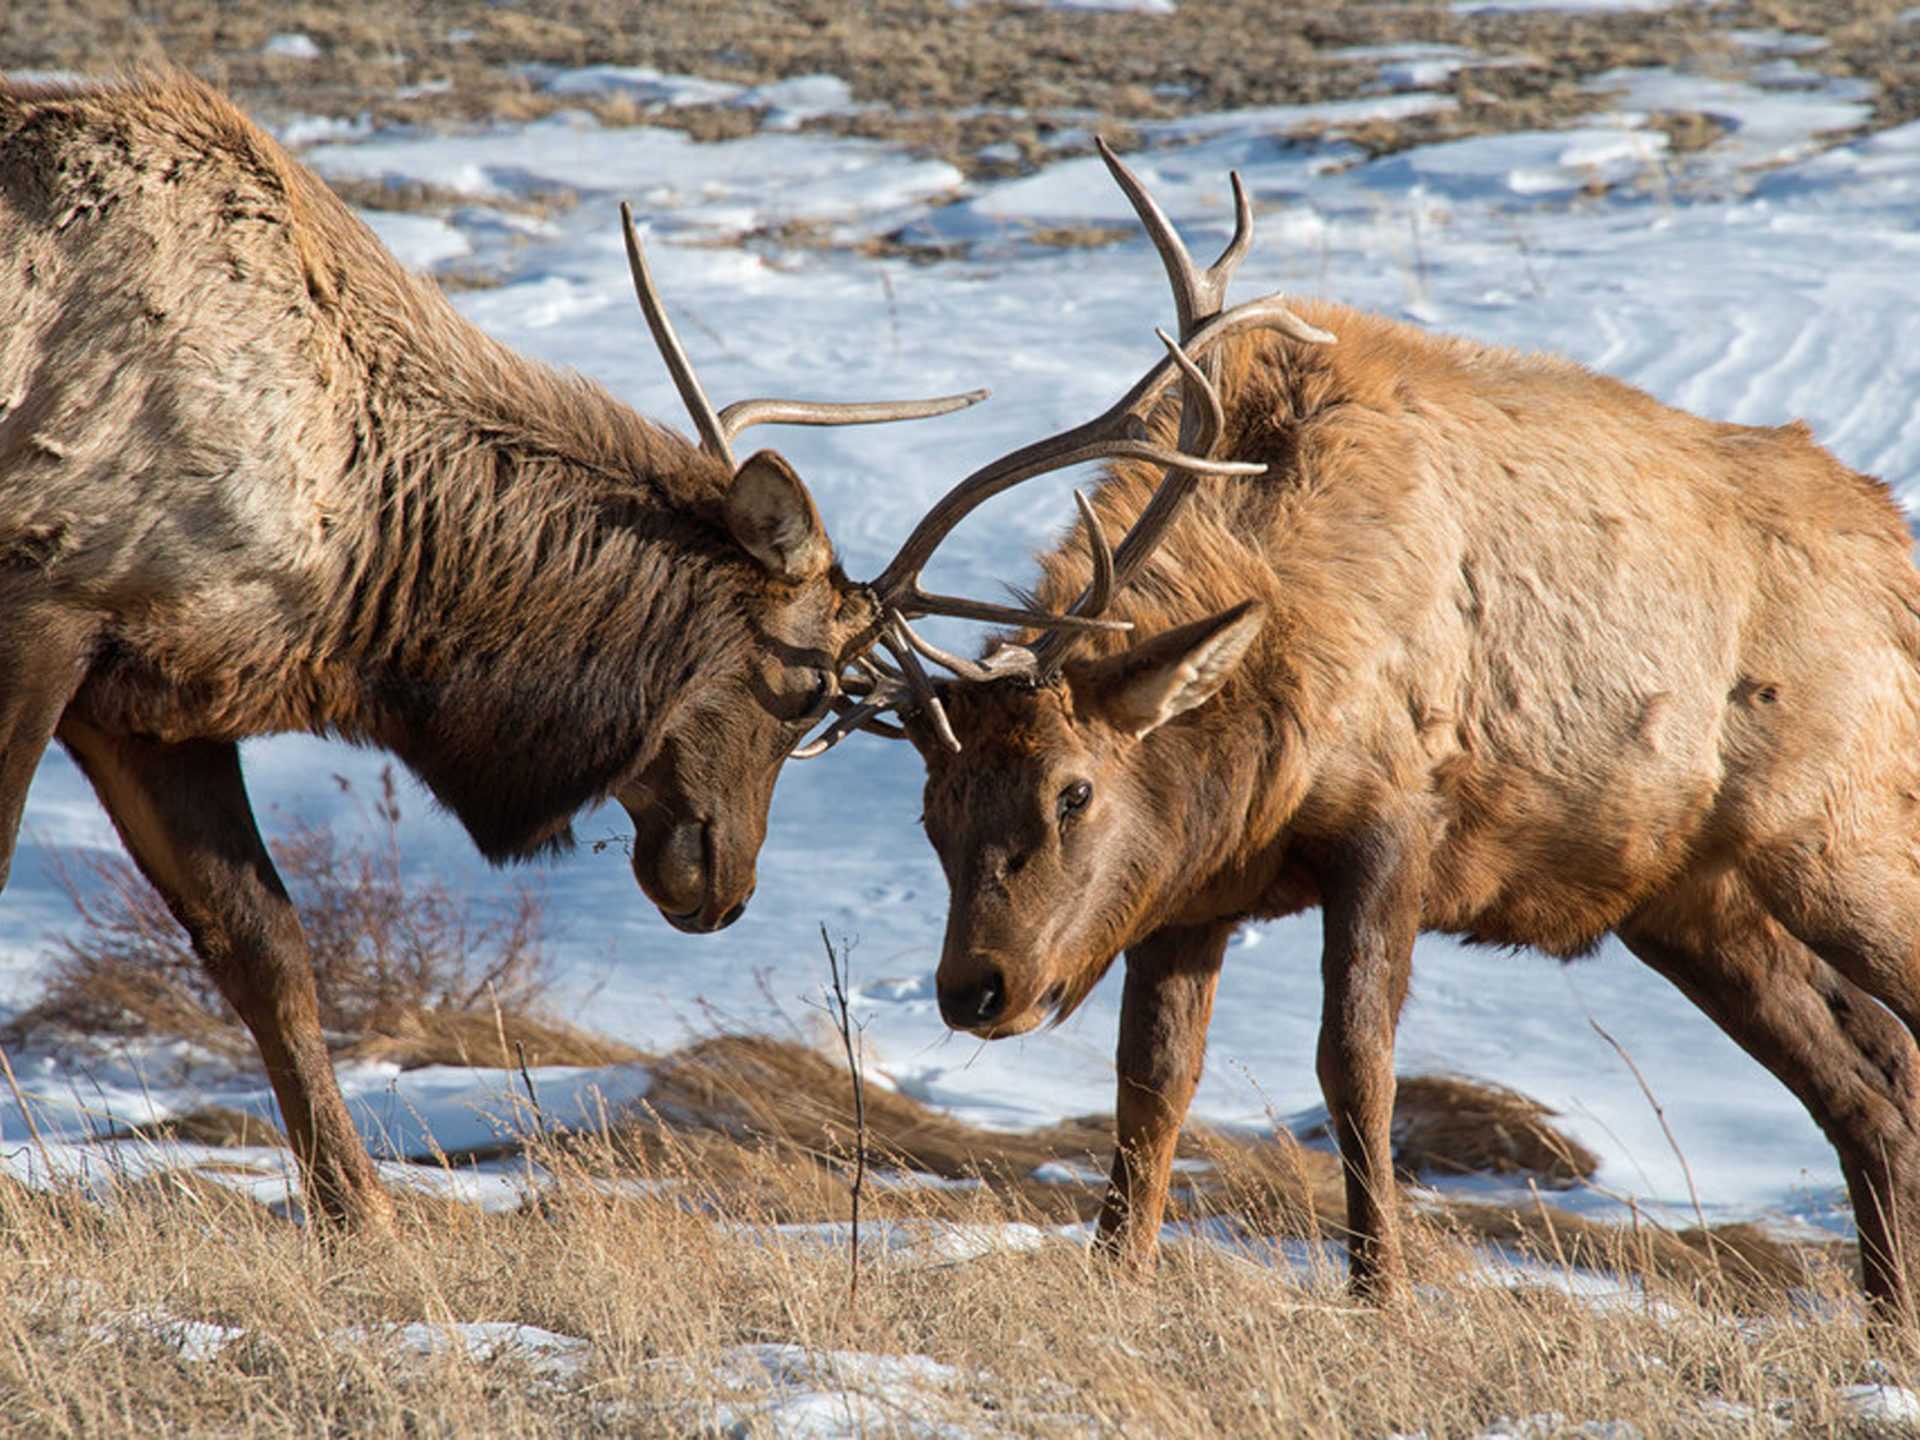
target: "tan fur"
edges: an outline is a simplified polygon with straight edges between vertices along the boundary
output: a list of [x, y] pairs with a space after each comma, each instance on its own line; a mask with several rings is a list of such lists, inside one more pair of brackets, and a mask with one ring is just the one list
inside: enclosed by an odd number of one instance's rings
[[0, 687], [0, 880], [40, 752], [56, 733], [94, 783], [131, 850], [162, 890], [259, 1039], [321, 1208], [339, 1214], [380, 1209], [371, 1170], [340, 1105], [316, 1024], [302, 939], [252, 822], [233, 747], [245, 736], [292, 730], [338, 735], [399, 753], [496, 860], [564, 843], [580, 807], [614, 797], [634, 816], [636, 877], [676, 925], [702, 931], [727, 923], [749, 895], [775, 774], [833, 673], [874, 626], [871, 599], [834, 571], [812, 502], [777, 457], [755, 457], [740, 468], [786, 477], [739, 505], [730, 468], [579, 379], [524, 361], [465, 323], [431, 283], [405, 272], [321, 182], [205, 85], [171, 72], [104, 87], [0, 87]]
[[[1883, 487], [1836, 464], [1799, 425], [1762, 430], [1697, 419], [1558, 358], [1493, 350], [1327, 304], [1300, 312], [1340, 338], [1324, 348], [1270, 337], [1237, 344], [1225, 367], [1228, 428], [1216, 454], [1270, 464], [1262, 479], [1206, 482], [1140, 579], [1112, 604], [1135, 634], [1102, 637], [1051, 686], [953, 686], [945, 699], [964, 752], [927, 742], [926, 824], [954, 891], [939, 986], [949, 1022], [989, 1035], [1013, 1033], [1074, 1007], [1122, 950], [1128, 957], [1120, 1041], [1120, 1150], [1101, 1233], [1116, 1250], [1147, 1255], [1164, 1205], [1171, 1145], [1199, 1072], [1214, 979], [1234, 925], [1319, 904], [1326, 910], [1326, 1003], [1318, 1065], [1348, 1171], [1355, 1282], [1383, 1295], [1402, 1285], [1389, 1156], [1393, 1034], [1418, 929], [1577, 956], [1610, 930], [1684, 990], [1800, 1096], [1839, 1149], [1861, 1231], [1868, 1289], [1887, 1314], [1910, 1314], [1920, 1238], [1920, 952], [1920, 586], [1902, 519]], [[1243, 601], [1266, 616], [1259, 636], [1217, 696], [1134, 739], [1122, 696], [1143, 666], [1173, 669]], [[1131, 468], [1106, 479], [1095, 503], [1111, 538], [1139, 513], [1157, 477]], [[1091, 573], [1078, 532], [1043, 561], [1042, 602], [1069, 602]], [[1063, 796], [1088, 781], [1092, 798], [1068, 815]]]

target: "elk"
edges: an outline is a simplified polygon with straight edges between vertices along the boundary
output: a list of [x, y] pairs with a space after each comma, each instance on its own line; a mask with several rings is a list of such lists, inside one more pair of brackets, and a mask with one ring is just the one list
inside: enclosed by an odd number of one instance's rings
[[314, 1216], [384, 1226], [391, 1212], [333, 1079], [301, 929], [251, 815], [236, 744], [246, 736], [300, 730], [385, 748], [401, 758], [496, 862], [565, 846], [576, 811], [611, 797], [632, 817], [635, 878], [675, 927], [699, 933], [725, 926], [746, 904], [778, 767], [835, 696], [836, 677], [893, 612], [838, 569], [814, 503], [788, 463], [769, 450], [735, 462], [732, 438], [753, 422], [850, 423], [938, 414], [982, 397], [846, 406], [746, 400], [715, 414], [660, 308], [629, 215], [622, 218], [636, 292], [702, 438], [696, 447], [585, 382], [520, 358], [464, 321], [431, 282], [406, 272], [326, 186], [216, 93], [185, 74], [161, 72], [103, 85], [0, 85], [0, 609], [0, 884], [5, 882], [29, 783], [48, 741], [58, 739], [90, 781], [125, 843], [260, 1046]]
[[[1835, 1145], [1859, 1230], [1864, 1286], [1877, 1315], [1912, 1321], [1920, 1202], [1920, 586], [1902, 517], [1882, 484], [1842, 467], [1799, 424], [1760, 429], [1700, 419], [1563, 359], [1439, 337], [1374, 314], [1316, 301], [1295, 306], [1299, 325], [1234, 336], [1153, 412], [1157, 434], [1182, 424], [1194, 453], [1265, 467], [1262, 475], [1195, 485], [1193, 474], [1129, 461], [1108, 466], [1080, 523], [1041, 563], [1035, 606], [1128, 621], [1130, 630], [1029, 630], [934, 686], [941, 715], [897, 684], [888, 693], [927, 764], [923, 822], [952, 890], [936, 989], [948, 1025], [987, 1039], [1069, 1015], [1123, 953], [1115, 1159], [1097, 1233], [1105, 1252], [1136, 1264], [1151, 1258], [1166, 1204], [1174, 1142], [1201, 1072], [1211, 1006], [1228, 938], [1241, 923], [1321, 907], [1324, 1002], [1316, 1062], [1346, 1178], [1351, 1281], [1359, 1293], [1389, 1301], [1407, 1285], [1390, 1150], [1394, 1038], [1419, 931], [1574, 958], [1612, 932], [1792, 1090]], [[1250, 234], [1244, 195], [1234, 245], [1203, 271], [1138, 181], [1108, 154], [1175, 281], [1183, 342], [1205, 332]]]

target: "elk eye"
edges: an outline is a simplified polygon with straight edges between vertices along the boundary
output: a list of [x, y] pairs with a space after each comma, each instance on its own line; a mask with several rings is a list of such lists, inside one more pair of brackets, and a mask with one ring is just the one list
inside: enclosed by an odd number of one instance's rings
[[1063, 821], [1083, 811], [1090, 802], [1093, 794], [1093, 785], [1087, 780], [1075, 780], [1063, 788], [1058, 797], [1058, 818]]
[[802, 729], [810, 729], [825, 719], [830, 712], [836, 692], [835, 677], [824, 669], [812, 669], [808, 672], [813, 682], [802, 714], [795, 724]]

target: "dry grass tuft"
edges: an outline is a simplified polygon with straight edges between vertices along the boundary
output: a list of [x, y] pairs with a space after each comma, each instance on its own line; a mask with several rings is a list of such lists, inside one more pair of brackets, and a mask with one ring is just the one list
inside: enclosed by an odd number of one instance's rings
[[1589, 1179], [1598, 1168], [1598, 1157], [1549, 1123], [1554, 1111], [1504, 1086], [1457, 1077], [1413, 1076], [1398, 1080], [1393, 1125], [1394, 1158], [1399, 1168], [1414, 1175], [1443, 1176], [1469, 1173], [1532, 1176], [1540, 1183], [1558, 1188]]
[[427, 1010], [395, 1009], [383, 1018], [379, 1030], [339, 1047], [340, 1058], [383, 1061], [410, 1068], [432, 1065], [460, 1065], [474, 1068], [536, 1066], [598, 1067], [641, 1059], [641, 1053], [628, 1045], [526, 1011], [488, 1008], [482, 1009], [439, 1007]]
[[[603, 1064], [633, 1057], [633, 1052], [542, 1017], [538, 1006], [550, 972], [541, 896], [522, 886], [493, 914], [433, 881], [417, 882], [403, 875], [397, 837], [400, 809], [390, 768], [372, 805], [375, 839], [341, 843], [326, 825], [294, 820], [274, 843], [276, 860], [300, 916], [316, 978], [323, 1027], [344, 1053], [402, 1064]], [[157, 892], [123, 859], [97, 855], [59, 877], [80, 917], [80, 930], [58, 942], [41, 1000], [7, 1024], [6, 1044], [102, 1035], [178, 1037], [238, 1063], [255, 1056], [251, 1039], [204, 969]]]

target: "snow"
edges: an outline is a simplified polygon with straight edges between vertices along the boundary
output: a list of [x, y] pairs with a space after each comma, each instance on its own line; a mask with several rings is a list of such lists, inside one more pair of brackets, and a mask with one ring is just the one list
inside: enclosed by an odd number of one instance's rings
[[[733, 1348], [719, 1355], [711, 1376], [732, 1396], [709, 1417], [712, 1431], [724, 1436], [775, 1435], [787, 1440], [814, 1440], [878, 1433], [918, 1437], [980, 1435], [976, 1426], [960, 1426], [955, 1419], [966, 1396], [953, 1396], [970, 1378], [954, 1367], [917, 1355], [880, 1355], [856, 1351], [821, 1351], [795, 1345], [767, 1343]], [[685, 1370], [684, 1361], [659, 1362]]]
[[320, 46], [312, 37], [300, 32], [283, 32], [271, 36], [261, 49], [261, 54], [282, 58], [307, 61], [318, 59], [322, 53]]
[[341, 1346], [430, 1359], [451, 1354], [464, 1354], [479, 1362], [513, 1361], [541, 1380], [572, 1381], [586, 1368], [593, 1350], [589, 1342], [528, 1325], [505, 1322], [470, 1322], [444, 1325], [416, 1322], [389, 1327], [350, 1327], [332, 1337]]
[[[594, 376], [647, 413], [687, 426], [635, 312], [614, 207], [626, 198], [643, 218], [659, 282], [711, 393], [846, 399], [993, 388], [993, 400], [961, 415], [898, 426], [769, 434], [807, 478], [851, 573], [875, 574], [929, 503], [974, 464], [1104, 409], [1160, 352], [1151, 332], [1170, 312], [1159, 265], [1096, 159], [1064, 157], [1035, 176], [969, 184], [951, 167], [888, 145], [777, 128], [794, 116], [845, 107], [844, 86], [808, 80], [763, 95], [779, 124], [740, 139], [697, 145], [676, 131], [604, 128], [582, 113], [440, 135], [294, 121], [309, 160], [329, 174], [425, 181], [472, 197], [446, 215], [369, 217], [409, 264], [493, 267], [501, 284], [455, 297], [475, 321], [517, 348]], [[1919, 249], [1920, 126], [1851, 138], [1872, 98], [1857, 85], [1775, 68], [1762, 86], [1647, 69], [1604, 77], [1611, 108], [1570, 131], [1470, 138], [1371, 160], [1338, 137], [1341, 124], [1452, 103], [1424, 92], [1147, 125], [1137, 167], [1204, 260], [1230, 228], [1229, 169], [1245, 177], [1260, 229], [1234, 291], [1321, 294], [1497, 344], [1554, 348], [1702, 414], [1754, 424], [1803, 419], [1848, 465], [1881, 475], [1908, 504], [1920, 493], [1920, 333], [1906, 323]], [[921, 768], [909, 748], [863, 738], [782, 777], [753, 907], [724, 937], [677, 935], [637, 893], [618, 845], [553, 861], [545, 873], [572, 1020], [645, 1049], [666, 1049], [717, 1028], [816, 1028], [825, 969], [818, 929], [848, 941], [867, 1053], [898, 1089], [980, 1123], [1021, 1127], [1111, 1107], [1116, 980], [1062, 1028], [988, 1046], [948, 1034], [931, 991], [947, 892], [916, 823]], [[1421, 940], [1399, 1048], [1402, 1071], [1461, 1073], [1515, 1087], [1553, 1107], [1603, 1162], [1596, 1187], [1567, 1203], [1694, 1219], [1690, 1183], [1710, 1220], [1759, 1216], [1844, 1227], [1840, 1180], [1831, 1152], [1797, 1103], [1674, 992], [1611, 944], [1575, 965], [1427, 939]], [[1317, 916], [1249, 927], [1228, 954], [1196, 1116], [1258, 1129], [1316, 1107]], [[110, 1183], [168, 1153], [80, 1144], [110, 1126], [190, 1109], [210, 1098], [271, 1112], [265, 1085], [133, 1052], [79, 1073], [45, 1056], [14, 1056], [19, 1091], [0, 1098], [0, 1149], [14, 1168]], [[450, 1171], [398, 1164], [405, 1157], [484, 1144], [533, 1122], [518, 1077], [352, 1065], [341, 1076], [391, 1176], [451, 1186]], [[30, 1002], [46, 938], [71, 922], [47, 860], [116, 844], [79, 775], [56, 753], [41, 766], [0, 920], [0, 1008]], [[961, 529], [928, 574], [930, 588], [987, 593], [1018, 582], [1071, 514], [1068, 475], [1021, 488]], [[294, 736], [247, 746], [251, 786], [267, 829], [283, 814], [360, 824], [327, 776], [372, 784], [385, 757]], [[502, 883], [416, 788], [402, 830], [408, 865], [478, 891]], [[645, 1091], [645, 1068], [532, 1076], [548, 1118], [593, 1115]], [[721, 93], [693, 78], [601, 69], [548, 76], [557, 93], [630, 91], [650, 105], [701, 103]], [[1731, 128], [1706, 151], [1675, 155], [1651, 115], [1706, 110]], [[477, 1204], [512, 1204], [529, 1179], [510, 1169], [459, 1180]], [[1120, 243], [1078, 249], [1037, 242], [1037, 231], [1072, 225], [1129, 229]], [[954, 258], [923, 265], [858, 243], [885, 236], [949, 248]], [[498, 207], [558, 190], [579, 198], [535, 217]], [[619, 838], [625, 821], [607, 812], [582, 817], [581, 839]], [[248, 1184], [285, 1194], [284, 1164], [264, 1154]], [[823, 243], [788, 249], [765, 237], [795, 224]], [[965, 626], [934, 633], [967, 648]]]
[[1850, 1417], [1861, 1425], [1892, 1430], [1912, 1430], [1920, 1427], [1920, 1395], [1904, 1387], [1881, 1383], [1844, 1386], [1840, 1393], [1843, 1408]]

